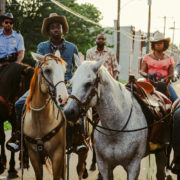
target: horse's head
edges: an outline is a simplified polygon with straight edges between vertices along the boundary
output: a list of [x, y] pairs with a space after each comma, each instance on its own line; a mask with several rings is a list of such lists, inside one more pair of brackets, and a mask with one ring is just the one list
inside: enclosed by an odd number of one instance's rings
[[[32, 53], [33, 58], [37, 61], [38, 61], [38, 65], [35, 70], [34, 79], [33, 77], [32, 81], [36, 79], [37, 79], [41, 93], [45, 94], [49, 94], [58, 107], [63, 106], [66, 102], [68, 97], [68, 93], [65, 85], [64, 78], [66, 67], [65, 69], [66, 63], [59, 57], [60, 55], [57, 51], [55, 55], [51, 54], [48, 54], [44, 56], [34, 53]], [[33, 87], [33, 82], [31, 84]], [[38, 75], [38, 79], [37, 77]]]
[[[64, 112], [66, 116], [67, 120], [74, 121], [76, 121], [82, 113], [84, 113], [89, 109], [87, 108], [92, 107], [96, 105], [98, 101], [99, 87], [98, 89], [99, 80], [99, 76], [98, 76], [100, 68], [104, 61], [102, 58], [101, 60], [97, 62], [93, 61], [84, 61], [82, 64], [78, 63], [75, 64], [79, 65], [71, 81], [72, 81], [72, 93], [69, 97], [68, 101], [65, 107]], [[77, 61], [79, 62], [78, 58], [75, 54], [75, 59], [76, 63]]]

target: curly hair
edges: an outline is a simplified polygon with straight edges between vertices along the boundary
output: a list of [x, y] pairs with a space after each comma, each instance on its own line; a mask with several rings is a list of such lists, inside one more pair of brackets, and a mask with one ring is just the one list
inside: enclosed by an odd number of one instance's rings
[[[163, 51], [166, 51], [169, 47], [170, 44], [169, 41], [163, 40], [161, 41], [157, 41], [160, 42], [164, 42], [164, 46]], [[155, 44], [158, 42], [151, 42], [151, 49], [154, 50], [155, 50]]]

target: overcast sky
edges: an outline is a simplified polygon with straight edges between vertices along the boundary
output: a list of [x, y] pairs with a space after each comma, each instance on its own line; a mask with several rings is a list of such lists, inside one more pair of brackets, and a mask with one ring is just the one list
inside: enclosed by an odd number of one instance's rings
[[[178, 30], [175, 30], [174, 42], [179, 46], [180, 42], [180, 0], [152, 0], [151, 13], [151, 32], [158, 30], [162, 32], [165, 30], [163, 30], [164, 24], [164, 18], [162, 17], [166, 16], [167, 17], [166, 24], [166, 36], [170, 37], [172, 39], [173, 30], [169, 29], [169, 28], [174, 26], [174, 20], [175, 22], [175, 26]], [[147, 0], [121, 0], [121, 13], [120, 22], [121, 26], [125, 26], [130, 25], [134, 26], [136, 31], [141, 30], [145, 32], [147, 32], [148, 20], [148, 7]], [[90, 3], [94, 5], [97, 9], [101, 11], [103, 16], [103, 20], [100, 23], [104, 26], [113, 26], [114, 20], [115, 19], [117, 19], [117, 4], [118, 0], [77, 0], [78, 3]]]

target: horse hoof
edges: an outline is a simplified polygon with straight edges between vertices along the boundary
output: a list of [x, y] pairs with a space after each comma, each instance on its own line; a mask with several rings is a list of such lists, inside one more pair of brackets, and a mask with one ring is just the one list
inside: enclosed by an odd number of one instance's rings
[[18, 176], [17, 172], [9, 172], [7, 178], [10, 179], [17, 178]]
[[170, 175], [168, 175], [166, 179], [167, 180], [173, 180], [172, 176]]
[[88, 177], [88, 173], [87, 169], [85, 169], [82, 177], [84, 178], [82, 179], [86, 179]]
[[95, 164], [91, 164], [90, 169], [90, 171], [95, 171], [96, 169], [96, 165]]

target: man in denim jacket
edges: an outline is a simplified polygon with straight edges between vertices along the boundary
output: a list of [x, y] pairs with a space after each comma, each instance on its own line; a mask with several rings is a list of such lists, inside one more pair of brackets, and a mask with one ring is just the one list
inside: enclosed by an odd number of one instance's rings
[[[62, 35], [68, 32], [68, 24], [65, 16], [59, 16], [55, 13], [51, 13], [48, 18], [44, 19], [41, 31], [44, 36], [49, 36], [50, 40], [43, 42], [40, 43], [37, 48], [37, 53], [43, 55], [50, 53], [55, 53], [56, 50], [59, 49], [61, 54], [61, 57], [67, 64], [65, 76], [65, 81], [71, 80], [72, 76], [72, 69], [74, 65], [75, 67], [74, 57], [74, 53], [78, 55], [78, 50], [76, 46], [62, 38]], [[24, 106], [27, 97], [29, 93], [29, 91], [28, 91], [15, 103], [15, 107], [16, 115], [18, 129], [20, 129], [20, 122], [22, 110]], [[18, 151], [20, 147], [19, 148], [20, 131], [17, 130], [15, 136], [10, 139], [7, 143], [7, 148], [12, 151]], [[84, 145], [80, 143], [80, 147], [87, 149], [86, 144], [85, 142]], [[70, 94], [72, 89], [68, 89], [68, 93]]]

